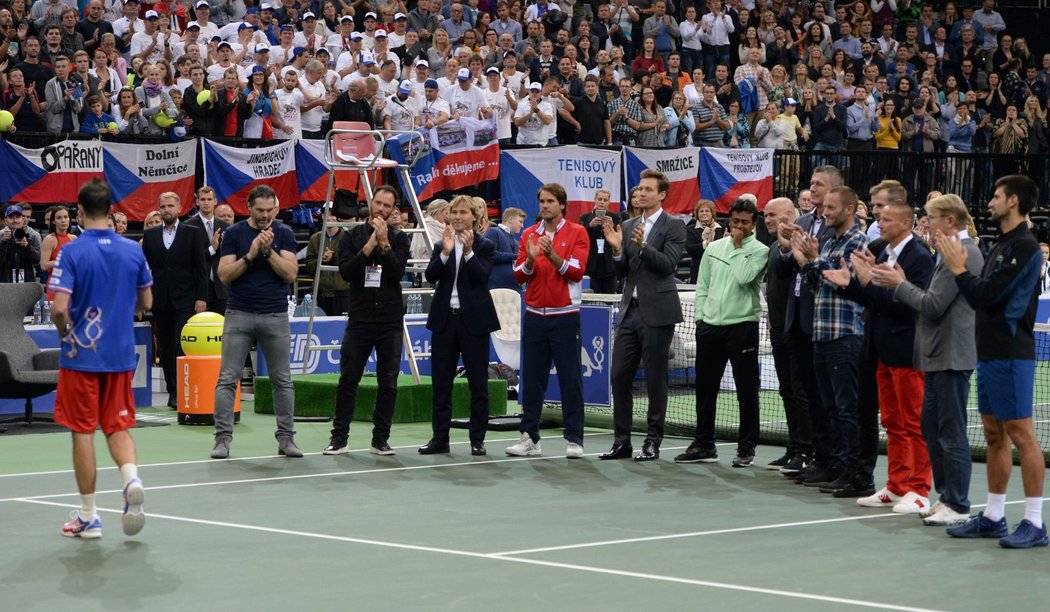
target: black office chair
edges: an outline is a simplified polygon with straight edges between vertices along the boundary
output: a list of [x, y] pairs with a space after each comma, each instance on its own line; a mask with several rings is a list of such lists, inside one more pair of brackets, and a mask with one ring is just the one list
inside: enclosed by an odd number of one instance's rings
[[52, 418], [33, 416], [32, 399], [48, 394], [56, 389], [58, 380], [59, 349], [41, 350], [25, 330], [24, 317], [43, 294], [43, 287], [39, 283], [0, 284], [0, 341], [0, 399], [25, 399], [25, 415], [0, 419], [0, 424], [23, 424], [30, 427], [33, 422], [53, 422]]

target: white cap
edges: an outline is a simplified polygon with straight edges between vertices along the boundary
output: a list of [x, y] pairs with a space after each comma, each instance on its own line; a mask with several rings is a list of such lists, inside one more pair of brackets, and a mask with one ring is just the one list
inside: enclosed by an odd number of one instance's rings
[[210, 11], [210, 6], [207, 0], [200, 0], [194, 4], [195, 8], [208, 8]]
[[377, 16], [375, 12], [369, 11], [370, 12], [366, 12], [364, 19], [372, 18], [373, 20], [377, 20]]
[[256, 53], [270, 52], [270, 46], [265, 43], [260, 43], [255, 46], [254, 51]]
[[154, 10], [148, 10], [147, 12], [146, 10], [144, 17], [146, 20], [153, 19], [159, 19], [159, 14]]
[[310, 11], [306, 11], [302, 16], [302, 20], [311, 19], [317, 19], [316, 15], [312, 12]]
[[360, 60], [362, 64], [375, 64], [375, 60], [372, 54], [368, 52], [365, 52], [361, 54]]
[[416, 61], [415, 66], [418, 67], [429, 67], [429, 62], [425, 59], [420, 59]]
[[407, 19], [407, 17], [404, 13], [398, 12], [393, 16], [394, 21], [402, 20], [403, 19]]
[[530, 83], [529, 88], [530, 91], [542, 91], [543, 86], [542, 85], [539, 81], [534, 81]]
[[377, 28], [374, 32], [374, 38], [379, 38], [381, 37], [386, 38], [387, 34], [386, 30], [381, 28]]
[[471, 74], [469, 68], [460, 68], [457, 74], [457, 79], [461, 81], [466, 81], [471, 79]]
[[260, 12], [263, 11], [270, 10], [270, 11], [274, 10], [273, 5], [268, 2], [264, 2], [259, 5], [259, 8]]
[[401, 80], [399, 87], [399, 92], [405, 94], [409, 94], [413, 92], [413, 83], [409, 80]]

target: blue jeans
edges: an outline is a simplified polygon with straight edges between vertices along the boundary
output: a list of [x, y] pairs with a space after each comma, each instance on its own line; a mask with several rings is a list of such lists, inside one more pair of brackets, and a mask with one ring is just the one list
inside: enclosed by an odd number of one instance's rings
[[289, 328], [287, 312], [271, 313], [256, 313], [227, 309], [225, 315], [220, 372], [215, 391], [215, 406], [214, 417], [216, 438], [232, 438], [234, 421], [234, 403], [237, 384], [240, 380], [246, 357], [253, 344], [257, 344], [265, 358], [272, 387], [273, 403], [277, 424], [276, 439], [289, 438], [294, 435], [294, 393], [290, 369]]
[[972, 468], [970, 450], [967, 433], [967, 405], [969, 394], [969, 382], [972, 371], [949, 371], [925, 372], [925, 392], [921, 418], [921, 428], [928, 447], [935, 491], [940, 492], [940, 501], [959, 513], [968, 513], [970, 509], [968, 492]]
[[522, 367], [521, 400], [523, 411], [523, 418], [519, 429], [521, 433], [528, 433], [534, 442], [540, 441], [539, 424], [552, 361], [557, 370], [564, 424], [564, 438], [570, 442], [581, 444], [584, 423], [579, 313], [551, 316], [542, 316], [527, 312], [524, 317], [522, 332]]
[[814, 367], [818, 389], [829, 420], [834, 459], [852, 473], [860, 471], [858, 447], [858, 377], [859, 357], [862, 340], [860, 336], [848, 335], [829, 341], [815, 341], [813, 347]]
[[[681, 51], [681, 57], [682, 61], [681, 68], [682, 72], [692, 77], [692, 73], [695, 68], [703, 68], [703, 52], [699, 50], [684, 48]], [[705, 78], [707, 75], [705, 71]]]
[[730, 65], [730, 45], [717, 46], [705, 45], [702, 52], [704, 72], [705, 78], [709, 79], [713, 78], [718, 64]]

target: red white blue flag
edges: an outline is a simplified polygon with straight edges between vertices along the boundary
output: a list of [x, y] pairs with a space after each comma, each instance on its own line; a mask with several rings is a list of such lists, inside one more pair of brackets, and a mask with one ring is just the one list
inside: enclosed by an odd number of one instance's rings
[[261, 148], [239, 148], [222, 145], [205, 139], [201, 141], [204, 151], [204, 183], [214, 189], [218, 204], [229, 204], [237, 215], [247, 215], [247, 196], [254, 187], [265, 184], [271, 187], [277, 195], [281, 210], [299, 205], [299, 191], [296, 173], [295, 146], [294, 141], [286, 141], [273, 146]]
[[661, 207], [666, 211], [673, 214], [683, 213], [690, 216], [699, 198], [698, 170], [700, 165], [700, 149], [692, 147], [665, 149], [644, 149], [625, 147], [624, 151], [625, 161], [624, 165], [627, 193], [639, 184], [641, 172], [648, 169], [660, 171], [664, 174], [670, 183], [670, 190]]
[[757, 197], [759, 211], [763, 209], [766, 203], [773, 198], [773, 149], [729, 149], [705, 147], [701, 149], [700, 166], [700, 193], [702, 198], [714, 201], [719, 212], [728, 213], [730, 207], [735, 200], [745, 193], [750, 193]]
[[6, 141], [0, 141], [0, 201], [20, 201], [35, 204], [49, 204], [57, 202], [76, 202], [80, 186], [92, 178], [103, 175], [103, 151], [101, 142], [97, 140], [83, 141], [66, 140], [38, 149], [29, 149], [13, 145]]
[[158, 198], [162, 193], [171, 192], [178, 194], [181, 200], [181, 214], [187, 214], [194, 208], [194, 191], [196, 174], [197, 140], [154, 144], [147, 146], [106, 142], [102, 144], [104, 163], [104, 176], [111, 189], [115, 211], [123, 212], [129, 220], [140, 221], [151, 211], [156, 209]]

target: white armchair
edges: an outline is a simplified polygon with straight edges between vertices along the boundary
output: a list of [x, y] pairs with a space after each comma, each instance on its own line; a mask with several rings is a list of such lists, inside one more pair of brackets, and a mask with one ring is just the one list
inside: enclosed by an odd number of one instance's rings
[[491, 333], [491, 337], [496, 353], [501, 363], [508, 365], [516, 371], [520, 370], [520, 354], [522, 297], [517, 291], [503, 288], [499, 288], [490, 290], [501, 326], [500, 330]]

